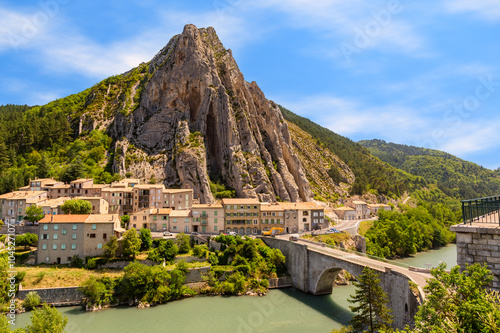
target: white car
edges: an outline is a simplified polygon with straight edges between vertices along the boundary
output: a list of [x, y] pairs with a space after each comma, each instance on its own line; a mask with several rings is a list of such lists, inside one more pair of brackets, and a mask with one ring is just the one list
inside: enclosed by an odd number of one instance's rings
[[233, 231], [232, 231], [227, 234], [230, 236], [237, 236], [237, 233]]

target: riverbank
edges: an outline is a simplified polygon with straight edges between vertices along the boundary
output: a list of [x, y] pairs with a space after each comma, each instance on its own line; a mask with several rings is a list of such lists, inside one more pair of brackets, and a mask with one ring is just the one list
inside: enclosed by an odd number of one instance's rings
[[[285, 331], [289, 333], [316, 332], [328, 332], [343, 325], [347, 325], [352, 316], [347, 299], [355, 292], [355, 286], [334, 286], [332, 295], [313, 296], [292, 288], [276, 289], [270, 290], [265, 297], [198, 296], [153, 307], [144, 310], [131, 307], [121, 306], [103, 311], [86, 313], [81, 306], [58, 308], [69, 320], [67, 332], [91, 333], [104, 331], [111, 333], [133, 333], [139, 330], [155, 332], [164, 331], [166, 327], [173, 332], [191, 332], [196, 331], [219, 332], [244, 332], [280, 333]], [[453, 258], [453, 244], [439, 249], [419, 253], [412, 258], [400, 260], [403, 264], [407, 260], [415, 260], [411, 265], [419, 266], [414, 262], [422, 256], [422, 264], [432, 262], [432, 256], [436, 263], [447, 260], [449, 268], [456, 260], [456, 251]], [[29, 312], [17, 316], [16, 327], [21, 327], [29, 323]]]

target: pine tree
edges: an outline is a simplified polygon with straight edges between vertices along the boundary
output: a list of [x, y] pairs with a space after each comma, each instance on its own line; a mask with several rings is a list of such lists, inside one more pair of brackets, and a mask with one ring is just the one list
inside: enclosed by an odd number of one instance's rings
[[388, 301], [387, 295], [380, 285], [380, 281], [379, 276], [376, 272], [369, 268], [365, 267], [362, 274], [358, 278], [358, 282], [353, 282], [356, 287], [355, 295], [350, 298], [347, 302], [355, 304], [349, 308], [357, 314], [350, 321], [355, 332], [374, 332], [378, 331], [382, 328], [389, 328], [392, 321], [391, 311], [386, 305]]
[[42, 157], [40, 161], [37, 165], [37, 171], [36, 171], [38, 179], [39, 178], [45, 178], [49, 177], [49, 174], [51, 167], [49, 160], [49, 158], [45, 155], [47, 154], [42, 154]]

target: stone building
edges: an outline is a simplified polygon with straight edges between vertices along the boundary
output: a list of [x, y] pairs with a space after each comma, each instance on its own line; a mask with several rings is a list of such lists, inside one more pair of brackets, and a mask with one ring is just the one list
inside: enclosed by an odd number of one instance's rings
[[261, 203], [257, 199], [251, 198], [232, 198], [230, 199], [226, 198], [221, 200], [225, 213], [225, 228], [226, 232], [235, 232], [241, 235], [251, 234], [254, 228], [259, 226], [260, 212]]
[[192, 204], [192, 219], [191, 228], [192, 232], [199, 232], [205, 234], [207, 233], [212, 234], [218, 234], [224, 232], [224, 210], [222, 204]]
[[26, 208], [33, 204], [36, 204], [46, 199], [47, 197], [47, 191], [16, 191], [0, 195], [0, 219], [4, 221], [4, 222], [8, 221], [12, 224], [20, 224], [23, 220], [26, 212]]
[[78, 255], [82, 259], [89, 256], [99, 256], [103, 254], [103, 245], [117, 232], [121, 231], [119, 215], [115, 214], [108, 215], [104, 214], [98, 215], [87, 214], [81, 215], [52, 215], [44, 217], [39, 223], [37, 258], [37, 263], [48, 263], [65, 264], [69, 263], [74, 255]]

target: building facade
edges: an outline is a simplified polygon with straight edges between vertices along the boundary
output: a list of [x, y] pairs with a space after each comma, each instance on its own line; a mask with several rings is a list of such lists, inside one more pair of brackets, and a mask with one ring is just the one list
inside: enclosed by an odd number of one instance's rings
[[73, 256], [76, 255], [83, 259], [90, 256], [101, 256], [104, 252], [103, 246], [109, 240], [111, 236], [115, 235], [115, 230], [120, 230], [120, 220], [119, 216], [115, 214], [111, 215], [94, 215], [90, 214], [80, 215], [61, 215], [49, 215], [39, 221], [39, 227], [37, 257], [37, 263], [47, 263], [66, 264], [70, 263]]
[[224, 209], [222, 204], [192, 204], [192, 216], [191, 231], [206, 234], [218, 234], [224, 232]]

